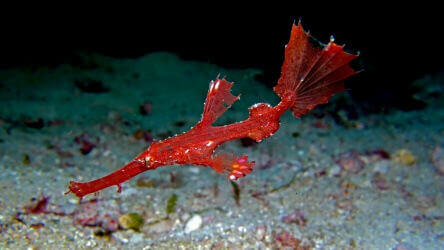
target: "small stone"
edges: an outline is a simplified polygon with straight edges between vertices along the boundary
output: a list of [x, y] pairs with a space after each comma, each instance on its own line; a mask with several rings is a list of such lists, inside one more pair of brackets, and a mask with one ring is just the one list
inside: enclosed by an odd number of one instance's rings
[[153, 234], [155, 234], [169, 232], [171, 231], [174, 225], [174, 220], [162, 220], [162, 221], [152, 224], [148, 229], [148, 233]]
[[287, 215], [282, 218], [282, 221], [285, 223], [293, 223], [299, 226], [306, 226], [307, 222], [307, 220], [304, 215], [303, 211], [299, 209], [295, 209]]
[[365, 166], [365, 162], [360, 159], [360, 154], [356, 151], [351, 151], [349, 152], [343, 153], [338, 156], [335, 160], [338, 165], [340, 165], [343, 170], [350, 173], [356, 174], [360, 172]]
[[390, 167], [388, 163], [390, 162], [387, 161], [381, 161], [376, 163], [375, 162], [373, 172], [378, 172], [384, 174], [386, 174], [389, 170]]
[[142, 177], [143, 178], [138, 179], [136, 183], [137, 186], [140, 187], [146, 187], [151, 188], [156, 186], [154, 181], [150, 179]]
[[384, 175], [378, 172], [374, 174], [371, 181], [374, 186], [375, 186], [380, 190], [385, 190], [390, 189], [390, 186], [384, 176]]
[[328, 176], [331, 177], [335, 176], [339, 176], [341, 172], [341, 167], [337, 165], [333, 166], [328, 172]]
[[416, 198], [415, 202], [415, 206], [420, 209], [428, 209], [431, 207], [436, 206], [436, 200], [434, 197], [426, 196], [420, 196]]
[[113, 232], [117, 231], [118, 227], [118, 220], [120, 213], [120, 208], [115, 200], [100, 200], [94, 199], [79, 205], [73, 214], [75, 223], [84, 226], [99, 226], [108, 232]]
[[302, 246], [302, 242], [301, 240], [297, 238], [292, 236], [289, 232], [284, 231], [277, 234], [275, 234], [275, 242], [278, 243], [279, 249], [283, 248], [286, 249], [290, 248], [291, 249], [309, 249], [309, 247], [307, 246]]
[[367, 150], [366, 153], [367, 156], [374, 158], [374, 161], [376, 161], [384, 159], [390, 159], [390, 154], [386, 151], [383, 149], [376, 149], [372, 150]]
[[76, 143], [81, 145], [80, 152], [84, 155], [88, 154], [92, 151], [91, 150], [95, 148], [96, 146], [95, 144], [91, 142], [91, 140], [88, 135], [84, 134], [80, 134], [82, 135], [77, 136], [74, 140]]
[[339, 183], [339, 187], [343, 189], [348, 189], [352, 190], [356, 189], [356, 185], [352, 182], [348, 180], [344, 180]]
[[257, 240], [263, 240], [266, 234], [267, 228], [265, 225], [259, 225], [258, 227], [257, 225], [255, 236]]
[[119, 217], [119, 223], [122, 228], [127, 229], [132, 229], [136, 231], [139, 231], [142, 226], [144, 221], [142, 217], [139, 214], [135, 213], [128, 213]]
[[142, 242], [144, 239], [144, 234], [140, 233], [139, 233], [132, 235], [132, 237], [130, 238], [130, 242], [134, 244], [136, 244]]
[[348, 200], [341, 200], [336, 202], [336, 206], [341, 209], [345, 209], [343, 210], [351, 208], [353, 204], [352, 201]]
[[330, 128], [330, 124], [324, 121], [319, 120], [315, 121], [312, 125], [314, 127], [320, 129], [328, 129]]
[[416, 161], [416, 159], [411, 152], [405, 149], [400, 149], [394, 153], [393, 160], [398, 163], [400, 163], [406, 165], [413, 165]]
[[30, 156], [27, 154], [23, 154], [23, 161], [22, 161], [24, 165], [29, 165], [31, 161], [30, 160]]
[[142, 139], [144, 136], [144, 131], [140, 129], [138, 130], [136, 130], [133, 134], [134, 138], [138, 140]]
[[187, 233], [187, 234], [200, 228], [202, 224], [202, 219], [200, 215], [194, 215], [186, 224], [185, 229], [185, 233]]

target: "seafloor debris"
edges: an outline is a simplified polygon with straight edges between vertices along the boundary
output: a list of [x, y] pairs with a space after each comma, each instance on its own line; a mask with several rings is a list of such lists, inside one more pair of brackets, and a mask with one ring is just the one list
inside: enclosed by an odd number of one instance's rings
[[278, 233], [274, 233], [274, 238], [278, 247], [278, 249], [289, 249], [287, 248], [294, 249], [302, 250], [305, 249], [311, 249], [307, 246], [302, 246], [302, 240], [298, 239], [293, 236], [288, 232], [284, 231]]
[[134, 138], [138, 140], [144, 139], [147, 142], [153, 142], [154, 139], [151, 134], [150, 131], [146, 130], [138, 129], [133, 134]]
[[431, 196], [420, 196], [415, 199], [415, 207], [417, 207], [419, 209], [428, 209], [433, 206], [436, 206], [436, 198]]
[[256, 240], [263, 241], [265, 237], [267, 232], [267, 226], [262, 224], [261, 224], [257, 226], [255, 232], [254, 237], [255, 235]]
[[136, 213], [127, 213], [119, 217], [119, 223], [122, 228], [127, 229], [132, 229], [136, 231], [139, 231], [142, 226], [144, 222], [144, 220], [142, 216]]
[[352, 151], [340, 154], [335, 158], [335, 162], [339, 165], [340, 165], [343, 170], [347, 172], [354, 173], [354, 174], [358, 173], [365, 167], [365, 163], [360, 157], [360, 155], [358, 151], [352, 150]]
[[282, 218], [282, 221], [285, 223], [293, 223], [299, 226], [306, 226], [307, 222], [307, 220], [304, 215], [304, 213], [303, 211], [299, 209], [295, 209], [287, 215]]
[[444, 151], [441, 147], [437, 146], [434, 150], [432, 154], [432, 161], [436, 170], [440, 175], [444, 175]]
[[144, 131], [140, 129], [136, 130], [133, 134], [134, 138], [137, 140], [139, 140], [143, 138], [144, 136]]
[[85, 155], [91, 152], [92, 149], [96, 147], [97, 146], [93, 143], [91, 141], [86, 134], [82, 134], [79, 136], [75, 137], [74, 141], [77, 143], [81, 145], [80, 152], [84, 155]]
[[368, 162], [373, 162], [386, 159], [390, 159], [390, 154], [386, 151], [383, 149], [375, 149], [371, 150], [367, 150], [365, 153], [365, 158], [366, 158]]
[[[56, 204], [52, 203], [49, 202], [50, 198], [49, 196], [41, 196], [39, 199], [33, 198], [31, 200], [33, 203], [24, 207], [25, 212], [23, 213], [26, 214], [51, 214], [61, 216], [69, 214], [63, 209], [63, 208]], [[21, 213], [20, 211], [17, 215], [18, 218]]]
[[316, 178], [319, 178], [326, 175], [327, 173], [326, 169], [322, 169], [320, 170], [315, 172], [314, 174]]
[[75, 155], [74, 154], [68, 151], [65, 151], [63, 150], [59, 147], [57, 147], [56, 150], [57, 155], [62, 158], [71, 158]]
[[319, 120], [315, 121], [312, 125], [314, 127], [320, 129], [329, 129], [331, 127], [329, 123], [326, 122], [321, 120]]
[[31, 161], [30, 158], [31, 157], [27, 154], [23, 154], [23, 159], [22, 163], [25, 165], [29, 165]]
[[335, 204], [337, 208], [345, 210], [347, 210], [351, 208], [352, 208], [353, 204], [353, 202], [351, 200], [347, 199], [343, 199], [341, 200], [337, 200]]
[[343, 126], [350, 129], [361, 129], [365, 128], [365, 125], [362, 123], [361, 122], [349, 119], [349, 116], [348, 116], [346, 111], [344, 110], [339, 110], [336, 114], [335, 118], [338, 123]]
[[398, 163], [400, 163], [406, 165], [413, 165], [415, 162], [416, 164], [416, 159], [412, 153], [409, 150], [405, 149], [400, 149], [395, 152], [393, 156], [393, 160]]
[[240, 189], [237, 183], [233, 181], [230, 181], [231, 184], [233, 189], [233, 196], [237, 206], [240, 206]]
[[28, 213], [33, 214], [46, 213], [47, 211], [47, 206], [49, 201], [49, 197], [44, 196], [37, 200], [35, 200], [35, 203], [31, 205], [25, 207], [25, 211]]
[[200, 215], [196, 214], [197, 215], [192, 216], [187, 222], [184, 230], [187, 234], [200, 228], [202, 224], [202, 218]]
[[178, 197], [177, 195], [173, 193], [169, 198], [167, 201], [166, 210], [167, 217], [168, 216], [176, 211]]
[[136, 185], [139, 187], [146, 187], [151, 188], [157, 186], [157, 183], [153, 180], [146, 177], [142, 177], [137, 180]]
[[29, 226], [34, 229], [39, 229], [45, 226], [45, 224], [41, 222], [36, 223], [32, 224]]
[[117, 203], [113, 200], [102, 200], [94, 199], [80, 204], [74, 213], [74, 222], [79, 225], [86, 226], [99, 226], [105, 230], [111, 232], [117, 231], [119, 225], [118, 220], [120, 216], [120, 209]]
[[385, 190], [390, 189], [390, 186], [382, 173], [378, 172], [376, 172], [373, 176], [371, 182], [371, 183], [380, 190]]

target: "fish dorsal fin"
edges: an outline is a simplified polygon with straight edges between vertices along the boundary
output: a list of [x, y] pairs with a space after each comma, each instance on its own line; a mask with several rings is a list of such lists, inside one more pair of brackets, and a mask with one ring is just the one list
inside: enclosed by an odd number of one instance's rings
[[204, 104], [204, 108], [201, 121], [200, 121], [199, 125], [204, 126], [208, 126], [215, 122], [226, 110], [228, 110], [233, 103], [240, 98], [240, 95], [236, 96], [231, 94], [231, 88], [233, 83], [225, 80], [225, 78], [221, 79], [217, 78], [216, 80], [210, 82], [206, 100]]

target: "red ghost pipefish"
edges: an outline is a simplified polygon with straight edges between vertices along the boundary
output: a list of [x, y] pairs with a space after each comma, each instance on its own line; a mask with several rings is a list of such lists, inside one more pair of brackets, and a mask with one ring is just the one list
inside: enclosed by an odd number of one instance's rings
[[104, 177], [88, 182], [70, 182], [68, 187], [70, 192], [81, 198], [86, 195], [115, 185], [121, 190], [120, 184], [145, 171], [154, 169], [158, 167], [176, 164], [190, 164], [210, 167], [217, 172], [226, 174], [229, 179], [236, 180], [252, 172], [254, 162], [249, 162], [246, 155], [238, 157], [231, 153], [214, 154], [215, 149], [223, 143], [235, 139], [247, 137], [259, 142], [263, 139], [271, 136], [279, 129], [280, 123], [279, 118], [288, 108], [294, 116], [300, 117], [319, 104], [327, 103], [328, 99], [334, 94], [345, 90], [343, 80], [357, 73], [348, 64], [359, 55], [350, 54], [343, 51], [343, 46], [338, 46], [332, 39], [327, 45], [321, 44], [311, 37], [309, 33], [305, 32], [299, 21], [297, 25], [293, 24], [289, 42], [285, 49], [285, 56], [281, 71], [282, 72], [277, 84], [274, 88], [274, 92], [280, 97], [281, 101], [274, 107], [265, 103], [256, 104], [249, 108], [249, 115], [248, 119], [232, 124], [221, 126], [211, 125], [240, 97], [231, 94], [232, 83], [224, 79], [217, 79], [210, 82], [201, 120], [187, 132], [161, 141], [156, 141], [147, 149], [122, 168]]

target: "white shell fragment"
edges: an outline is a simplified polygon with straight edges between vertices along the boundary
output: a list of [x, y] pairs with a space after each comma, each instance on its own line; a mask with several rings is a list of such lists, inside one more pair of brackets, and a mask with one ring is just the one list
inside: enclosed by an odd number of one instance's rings
[[200, 228], [202, 224], [202, 217], [199, 215], [194, 215], [191, 219], [190, 218], [186, 224], [185, 229], [185, 233], [187, 233], [187, 234]]

